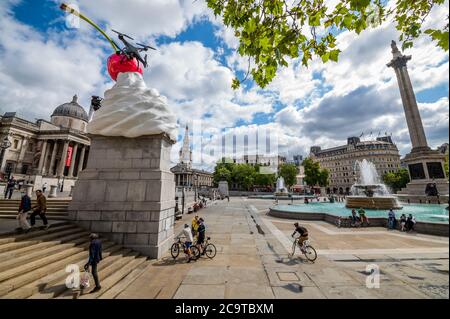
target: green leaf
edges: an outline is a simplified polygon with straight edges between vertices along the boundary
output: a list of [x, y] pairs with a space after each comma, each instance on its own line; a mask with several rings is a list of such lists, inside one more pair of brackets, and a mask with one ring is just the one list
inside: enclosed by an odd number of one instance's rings
[[323, 63], [325, 63], [329, 60], [330, 56], [330, 54], [331, 53], [327, 52], [321, 56], [321, 60], [322, 58]]
[[330, 53], [330, 59], [335, 62], [339, 61], [338, 60], [339, 55], [341, 51], [338, 49], [334, 49], [336, 50], [331, 50]]

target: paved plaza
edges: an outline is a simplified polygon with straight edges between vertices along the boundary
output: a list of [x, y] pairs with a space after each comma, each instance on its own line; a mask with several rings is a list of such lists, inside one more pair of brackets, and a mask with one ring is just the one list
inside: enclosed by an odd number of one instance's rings
[[[407, 234], [382, 228], [340, 229], [326, 222], [316, 221], [301, 222], [309, 229], [311, 244], [317, 249], [318, 257], [315, 263], [310, 263], [303, 256], [288, 257], [292, 241], [293, 221], [268, 217], [267, 210], [274, 202], [266, 200], [251, 200], [244, 198], [231, 198], [230, 202], [220, 201], [200, 211], [199, 215], [205, 218], [208, 233], [219, 252], [212, 261], [203, 256], [200, 260], [188, 264], [182, 255], [175, 261], [167, 254], [164, 258], [149, 265], [143, 274], [128, 286], [120, 288], [121, 292], [110, 291], [101, 298], [173, 298], [180, 299], [225, 298], [291, 298], [296, 299], [319, 298], [448, 298], [449, 280], [449, 238], [415, 234]], [[371, 289], [366, 287], [366, 281], [369, 271], [366, 267], [370, 265], [380, 267], [380, 287]], [[179, 234], [185, 222], [190, 224], [193, 213], [176, 222], [175, 232]]]

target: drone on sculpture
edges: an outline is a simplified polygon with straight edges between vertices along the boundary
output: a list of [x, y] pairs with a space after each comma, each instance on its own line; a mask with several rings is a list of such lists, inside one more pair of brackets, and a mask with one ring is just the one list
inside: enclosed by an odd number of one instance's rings
[[111, 30], [118, 35], [119, 40], [123, 43], [124, 47], [122, 48], [101, 29], [97, 24], [72, 7], [64, 3], [62, 3], [60, 7], [63, 11], [76, 16], [90, 24], [106, 38], [113, 48], [114, 52], [108, 59], [108, 71], [112, 79], [117, 80], [118, 73], [131, 72], [137, 72], [143, 75], [143, 71], [141, 64], [146, 68], [148, 66], [147, 55], [142, 56], [141, 52], [147, 52], [149, 49], [156, 50], [155, 48], [145, 44], [137, 43], [135, 45], [126, 40], [126, 38], [134, 41], [134, 39], [128, 35], [115, 30]]

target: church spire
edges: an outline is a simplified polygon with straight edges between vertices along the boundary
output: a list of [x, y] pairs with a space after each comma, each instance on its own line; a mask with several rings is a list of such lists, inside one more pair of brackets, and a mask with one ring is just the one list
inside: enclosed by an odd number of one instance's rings
[[182, 164], [186, 164], [189, 168], [191, 165], [191, 153], [190, 144], [189, 133], [189, 129], [188, 125], [186, 125], [184, 138], [183, 141], [183, 145], [180, 151], [180, 163]]

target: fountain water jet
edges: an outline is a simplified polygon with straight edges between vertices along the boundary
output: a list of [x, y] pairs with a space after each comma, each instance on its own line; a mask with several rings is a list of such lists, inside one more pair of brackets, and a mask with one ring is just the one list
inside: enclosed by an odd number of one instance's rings
[[391, 194], [385, 184], [381, 183], [378, 173], [374, 164], [364, 159], [364, 160], [355, 162], [359, 172], [358, 181], [351, 187], [351, 196], [347, 196], [346, 201], [346, 207], [351, 208], [383, 209], [402, 209], [396, 197]]
[[281, 176], [277, 178], [275, 196], [287, 196], [290, 194], [285, 186], [285, 182], [283, 177]]

